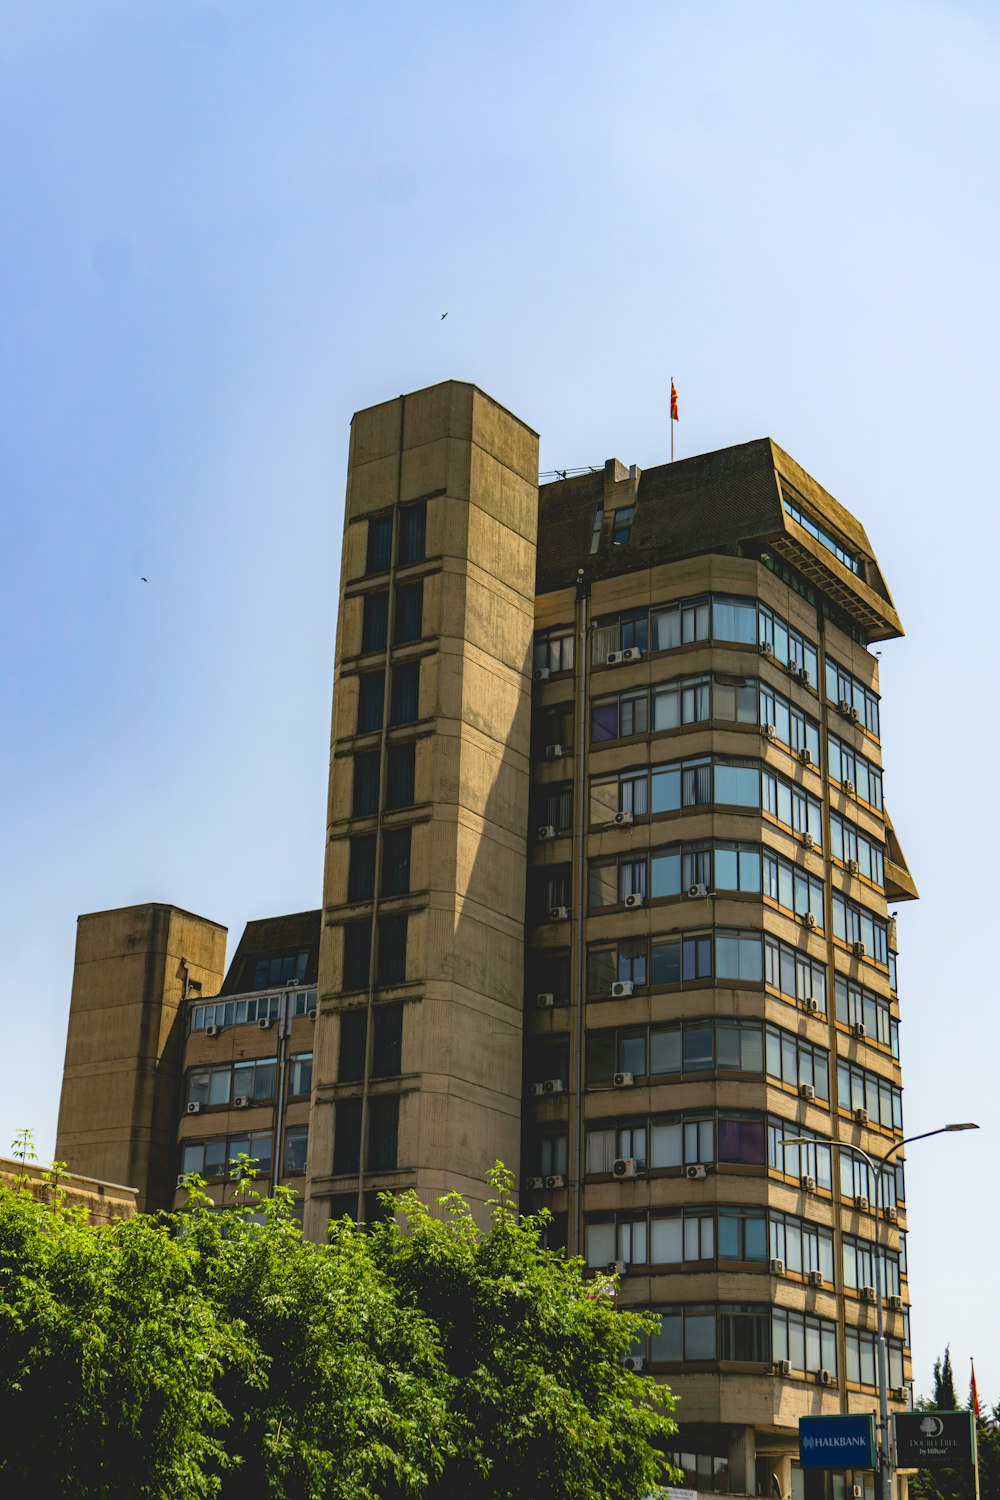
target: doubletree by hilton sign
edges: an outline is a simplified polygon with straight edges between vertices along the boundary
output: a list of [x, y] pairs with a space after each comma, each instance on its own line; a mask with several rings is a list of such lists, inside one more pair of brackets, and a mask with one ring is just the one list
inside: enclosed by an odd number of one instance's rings
[[976, 1460], [976, 1441], [973, 1415], [968, 1411], [952, 1412], [916, 1412], [895, 1414], [896, 1466], [903, 1468], [915, 1468], [929, 1466], [974, 1464]]

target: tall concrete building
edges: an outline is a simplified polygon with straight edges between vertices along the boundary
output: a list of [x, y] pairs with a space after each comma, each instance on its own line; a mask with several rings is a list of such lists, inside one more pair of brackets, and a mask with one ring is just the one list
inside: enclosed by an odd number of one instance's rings
[[888, 906], [917, 895], [882, 797], [878, 661], [870, 646], [903, 632], [862, 525], [769, 439], [642, 471], [615, 461], [538, 487], [536, 434], [475, 387], [452, 381], [355, 415], [345, 516], [322, 910], [249, 924], [223, 981], [220, 928], [166, 907], [82, 918], [58, 1152], [73, 1167], [139, 1185], [144, 1203], [171, 1203], [179, 1176], [197, 1169], [220, 1205], [233, 1194], [228, 1162], [242, 1151], [260, 1161], [262, 1178], [298, 1186], [306, 1233], [319, 1239], [331, 1214], [376, 1215], [379, 1192], [415, 1186], [425, 1199], [456, 1189], [482, 1209], [487, 1169], [499, 1157], [518, 1170], [524, 1207], [550, 1209], [552, 1242], [619, 1276], [619, 1301], [661, 1314], [661, 1330], [633, 1354], [682, 1397], [676, 1458], [697, 1490], [844, 1500], [869, 1474], [808, 1478], [795, 1461], [798, 1416], [872, 1410], [875, 1400], [874, 1254], [881, 1253], [891, 1384], [900, 1402], [909, 1377], [904, 1168], [885, 1178], [879, 1205], [852, 1145], [879, 1155], [902, 1136], [895, 923]]

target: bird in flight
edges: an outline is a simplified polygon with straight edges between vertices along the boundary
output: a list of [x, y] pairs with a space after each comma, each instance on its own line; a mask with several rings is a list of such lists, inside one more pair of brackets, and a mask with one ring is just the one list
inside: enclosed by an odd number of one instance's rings
[[440, 315], [440, 320], [443, 320], [442, 321], [448, 316], [448, 312], [445, 312]]
[[139, 579], [144, 583], [148, 583], [148, 579], [144, 576], [143, 576]]

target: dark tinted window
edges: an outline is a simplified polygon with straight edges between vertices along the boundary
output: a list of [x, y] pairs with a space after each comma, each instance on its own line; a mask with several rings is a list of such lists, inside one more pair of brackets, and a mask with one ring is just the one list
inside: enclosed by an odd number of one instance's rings
[[348, 901], [363, 901], [371, 899], [374, 893], [376, 839], [375, 834], [352, 838], [350, 842], [350, 856], [348, 880]]
[[388, 591], [365, 595], [363, 603], [362, 652], [385, 650], [387, 642]]
[[406, 744], [389, 746], [388, 753], [386, 799], [386, 809], [393, 809], [412, 805], [414, 801], [415, 781], [415, 744], [411, 742]]
[[425, 553], [426, 507], [423, 503], [405, 507], [399, 511], [399, 532], [397, 562], [401, 566], [423, 560]]
[[410, 662], [392, 667], [390, 724], [399, 725], [415, 722], [419, 716], [419, 684], [420, 666], [419, 662]]
[[377, 977], [379, 985], [387, 985], [405, 982], [406, 974], [407, 915], [402, 914], [380, 918], [378, 925]]
[[406, 893], [410, 888], [410, 869], [411, 827], [386, 830], [383, 837], [381, 883], [382, 895], [394, 895]]
[[[380, 752], [376, 750], [362, 753], [354, 756], [354, 775], [352, 816], [361, 816], [374, 813], [378, 810], [379, 790]], [[389, 753], [390, 769], [392, 764], [392, 749]]]
[[395, 1076], [401, 1072], [401, 1050], [403, 1006], [398, 1004], [376, 1006], [374, 1010], [374, 1031], [372, 1073], [373, 1077]]
[[348, 990], [362, 989], [368, 986], [369, 973], [371, 930], [371, 919], [347, 923], [344, 928], [344, 960], [343, 989]]
[[368, 523], [366, 570], [368, 574], [380, 573], [389, 570], [391, 554], [392, 520], [391, 514], [371, 518]]
[[338, 1066], [338, 1082], [361, 1081], [364, 1075], [367, 1011], [363, 1009], [342, 1012], [340, 1019], [340, 1032]]
[[335, 1174], [357, 1173], [360, 1165], [361, 1100], [353, 1100], [339, 1101], [335, 1106], [335, 1129], [333, 1170]]
[[361, 734], [379, 730], [382, 726], [384, 697], [385, 671], [363, 673], [359, 679], [359, 690], [357, 732]]
[[422, 634], [422, 619], [423, 585], [422, 579], [397, 587], [394, 627], [394, 642], [398, 644], [418, 640]]
[[395, 1169], [397, 1161], [398, 1121], [399, 1096], [375, 1096], [369, 1100], [368, 1169], [374, 1171]]

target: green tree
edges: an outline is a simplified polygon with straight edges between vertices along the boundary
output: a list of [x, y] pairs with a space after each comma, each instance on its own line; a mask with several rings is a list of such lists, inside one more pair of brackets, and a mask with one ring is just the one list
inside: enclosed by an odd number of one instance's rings
[[[981, 1401], [981, 1415], [976, 1421], [979, 1468], [979, 1500], [1000, 1500], [1000, 1404], [990, 1408]], [[910, 1478], [910, 1492], [915, 1500], [976, 1500], [975, 1476], [971, 1467], [934, 1467], [920, 1470]], [[922, 1398], [915, 1404], [919, 1410], [956, 1410], [962, 1407], [956, 1396], [949, 1346], [933, 1365], [933, 1394], [931, 1398]]]

